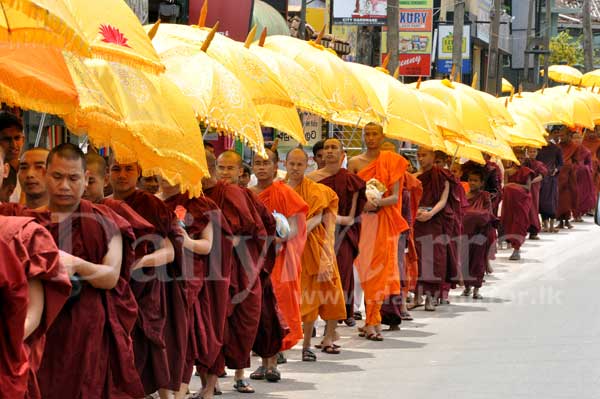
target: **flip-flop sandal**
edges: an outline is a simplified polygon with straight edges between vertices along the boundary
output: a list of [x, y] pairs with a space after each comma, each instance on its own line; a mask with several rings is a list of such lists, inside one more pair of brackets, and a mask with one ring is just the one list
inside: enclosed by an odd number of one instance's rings
[[242, 393], [254, 393], [255, 391], [247, 380], [237, 380], [233, 386], [233, 387], [237, 392]]
[[310, 349], [303, 349], [302, 352], [302, 361], [307, 362], [313, 362], [317, 361], [317, 357], [315, 353]]
[[324, 346], [321, 351], [324, 353], [332, 355], [336, 355], [341, 353], [341, 351], [339, 349], [332, 345], [327, 345], [329, 346]]
[[407, 306], [408, 310], [411, 310], [424, 306], [424, 303], [413, 303]]
[[[321, 349], [323, 348], [323, 344], [322, 342], [319, 344], [315, 345], [315, 348], [317, 349]], [[337, 349], [341, 348], [341, 346], [334, 343], [330, 346], [332, 346]]]
[[254, 372], [250, 374], [250, 379], [255, 380], [264, 380], [265, 378], [266, 368], [263, 366], [259, 366]]
[[361, 337], [365, 337], [366, 335], [366, 329], [362, 327], [360, 327], [356, 330], [358, 330], [358, 336]]
[[380, 342], [384, 340], [383, 336], [379, 333], [372, 333], [366, 336], [367, 341], [368, 340], [373, 341]]
[[265, 376], [266, 380], [270, 382], [277, 382], [281, 380], [281, 375], [279, 371], [277, 369], [273, 368], [268, 368], [265, 374]]
[[285, 357], [283, 353], [279, 352], [277, 355], [277, 363], [278, 365], [282, 364], [286, 364], [287, 362], [287, 358]]
[[401, 312], [400, 316], [401, 320], [406, 321], [412, 321], [413, 319], [413, 317], [407, 312]]
[[224, 393], [221, 390], [215, 387], [213, 393], [214, 396], [220, 396]]

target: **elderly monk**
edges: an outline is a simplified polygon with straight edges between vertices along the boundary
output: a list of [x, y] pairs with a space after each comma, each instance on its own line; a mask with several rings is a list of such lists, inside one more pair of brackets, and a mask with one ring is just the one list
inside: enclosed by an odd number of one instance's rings
[[[241, 393], [253, 393], [254, 389], [244, 377], [244, 369], [250, 367], [250, 353], [256, 338], [261, 317], [262, 298], [263, 294], [260, 275], [261, 267], [259, 260], [262, 256], [263, 244], [266, 235], [265, 228], [257, 210], [247, 196], [245, 190], [238, 185], [217, 180], [216, 159], [212, 153], [207, 152], [206, 156], [210, 177], [203, 181], [203, 189], [206, 196], [213, 200], [222, 212], [231, 229], [231, 234], [227, 239], [231, 239], [233, 247], [231, 277], [228, 302], [227, 319], [225, 326], [225, 341], [218, 359], [212, 367], [201, 368], [203, 379], [208, 378], [208, 384], [216, 383], [216, 380], [212, 381], [212, 376], [223, 374], [225, 365], [235, 370], [234, 389]], [[210, 385], [205, 385], [205, 390], [210, 390]], [[239, 170], [232, 168], [239, 174]]]
[[468, 258], [463, 260], [462, 264], [463, 272], [463, 279], [465, 288], [461, 296], [468, 296], [472, 294], [473, 299], [479, 300], [483, 298], [479, 291], [482, 286], [485, 273], [491, 252], [491, 248], [494, 243], [493, 239], [495, 235], [493, 231], [496, 218], [493, 212], [493, 207], [490, 193], [484, 190], [486, 178], [486, 171], [483, 167], [477, 168], [471, 167], [468, 176], [469, 191], [466, 195], [468, 203], [463, 220], [464, 232], [468, 238]]
[[353, 328], [356, 324], [354, 317], [354, 261], [358, 255], [358, 245], [360, 234], [360, 218], [366, 201], [364, 180], [341, 166], [344, 156], [343, 144], [337, 139], [332, 138], [325, 140], [323, 148], [325, 164], [323, 168], [310, 173], [307, 177], [331, 188], [339, 197], [338, 212], [336, 219], [336, 230], [335, 241], [336, 259], [344, 293], [346, 312], [344, 323]]
[[[161, 197], [167, 206], [177, 215], [178, 221], [183, 229], [183, 245], [180, 251], [182, 276], [187, 282], [187, 301], [189, 308], [188, 344], [184, 377], [180, 390], [175, 395], [175, 399], [182, 399], [186, 397], [193, 370], [193, 365], [197, 362], [209, 367], [215, 362], [222, 348], [228, 303], [229, 287], [229, 280], [231, 269], [230, 254], [232, 249], [230, 241], [224, 237], [230, 234], [229, 228], [215, 203], [206, 197], [190, 198], [189, 193], [181, 193], [180, 185], [171, 185], [164, 179], [161, 183]], [[214, 388], [209, 391], [200, 392], [202, 398], [211, 398], [214, 393]], [[210, 262], [207, 256], [211, 251], [214, 259]]]
[[335, 236], [336, 218], [338, 210], [338, 198], [335, 192], [327, 186], [314, 182], [304, 176], [308, 165], [308, 155], [301, 149], [294, 149], [287, 154], [286, 161], [287, 179], [288, 183], [302, 198], [308, 204], [307, 225], [307, 241], [302, 255], [301, 286], [302, 293], [301, 308], [304, 336], [302, 356], [302, 361], [316, 361], [316, 355], [311, 349], [311, 336], [316, 321], [319, 316], [326, 321], [325, 334], [321, 343], [321, 351], [328, 354], [340, 354], [339, 348], [334, 346], [334, 342], [336, 333], [337, 321], [345, 317], [346, 312], [341, 283], [335, 257]]
[[536, 160], [542, 162], [546, 166], [548, 173], [541, 182], [539, 210], [542, 220], [542, 231], [554, 233], [558, 232], [555, 226], [555, 220], [557, 215], [559, 192], [559, 174], [563, 164], [563, 153], [561, 148], [556, 144], [559, 139], [557, 129], [553, 129], [550, 133], [547, 139], [547, 145], [541, 148], [536, 156]]
[[[505, 236], [505, 240], [509, 242], [514, 251], [508, 259], [512, 261], [521, 260], [520, 249], [525, 240], [529, 228], [531, 224], [530, 214], [533, 203], [531, 193], [531, 185], [533, 180], [537, 177], [535, 172], [522, 164], [520, 166], [510, 161], [505, 161], [505, 178], [506, 182], [504, 187], [502, 208], [501, 213], [501, 221]], [[517, 157], [522, 156], [522, 152], [517, 150], [516, 153]]]
[[[290, 332], [284, 339], [281, 349], [281, 353], [291, 348], [303, 337], [300, 308], [301, 286], [301, 257], [306, 241], [306, 216], [308, 212], [308, 205], [295, 191], [283, 182], [273, 182], [277, 172], [278, 157], [277, 153], [270, 150], [266, 150], [268, 157], [264, 159], [256, 157], [253, 164], [254, 173], [257, 179], [257, 185], [251, 189], [271, 213], [278, 213], [287, 219], [289, 227], [278, 222], [276, 243], [278, 247], [277, 254], [271, 277], [277, 302]], [[266, 369], [265, 378], [273, 382], [280, 380], [280, 374], [277, 368], [277, 361], [274, 357], [269, 359], [263, 358], [263, 365]]]
[[[182, 283], [169, 279], [167, 274], [171, 271], [169, 266], [175, 259], [174, 245], [178, 242], [179, 234], [174, 213], [155, 196], [145, 191], [137, 189], [137, 184], [140, 174], [140, 169], [137, 163], [120, 163], [111, 158], [109, 165], [109, 178], [113, 191], [112, 199], [123, 201], [133, 209], [154, 228], [153, 234], [146, 237], [136, 246], [137, 259], [130, 283], [140, 309], [137, 321], [132, 334], [134, 344], [136, 365], [147, 395], [159, 390], [163, 397], [168, 397], [168, 391], [179, 391], [184, 367], [183, 351], [175, 348], [186, 343], [172, 337], [169, 332], [170, 328], [187, 329], [187, 319], [180, 309], [170, 315], [168, 310], [184, 306], [177, 301], [182, 298], [176, 294], [180, 288], [173, 285]], [[175, 321], [173, 317], [180, 317]], [[171, 287], [167, 290], [169, 283]]]
[[131, 320], [135, 320], [137, 308], [126, 280], [129, 266], [123, 262], [123, 236], [131, 237], [131, 228], [125, 221], [109, 209], [81, 199], [87, 180], [85, 168], [85, 156], [77, 146], [70, 144], [60, 144], [49, 153], [47, 161], [46, 186], [48, 190], [48, 206], [35, 213], [39, 222], [49, 230], [61, 251], [61, 261], [73, 277], [74, 287], [69, 300], [46, 334], [46, 346], [38, 374], [40, 390], [42, 398], [89, 397], [139, 397], [143, 395], [143, 388], [135, 369], [132, 341], [128, 338]]
[[574, 164], [576, 164], [576, 156], [579, 146], [572, 141], [572, 134], [565, 125], [559, 131], [560, 142], [559, 147], [561, 148], [564, 162], [559, 174], [559, 193], [557, 215], [559, 222], [558, 229], [568, 228], [569, 229], [573, 228], [570, 219], [577, 207], [578, 198], [577, 179], [576, 169]]
[[[25, 309], [25, 323], [18, 323], [19, 314], [15, 314], [10, 317], [3, 315], [3, 319], [11, 322], [2, 327], [12, 338], [15, 334], [19, 337], [24, 330], [22, 338], [16, 341], [20, 344], [11, 346], [18, 358], [29, 362], [25, 367], [13, 367], [12, 370], [19, 370], [19, 377], [5, 370], [0, 374], [10, 377], [10, 381], [0, 379], [4, 394], [14, 397], [19, 397], [11, 388], [12, 383], [17, 382], [20, 396], [26, 388], [26, 397], [32, 399], [42, 398], [36, 378], [45, 345], [45, 334], [68, 298], [71, 290], [71, 286], [67, 272], [61, 267], [58, 248], [48, 231], [28, 217], [10, 217], [0, 216], [0, 225], [4, 226], [0, 232], [0, 237], [9, 247], [1, 253], [8, 259], [13, 252], [20, 260], [10, 263], [11, 268], [3, 269], [4, 273], [19, 275], [22, 270], [27, 281], [23, 288], [28, 292], [19, 294], [28, 299]], [[2, 186], [4, 177], [8, 175], [9, 165], [4, 162], [4, 151], [0, 146], [0, 186]], [[10, 353], [9, 349], [2, 346], [2, 353]], [[18, 293], [17, 285], [11, 285], [14, 289], [14, 293]], [[4, 297], [3, 305], [11, 302]], [[21, 212], [22, 208], [18, 206], [17, 211]], [[26, 356], [21, 357], [24, 349]]]
[[400, 277], [398, 269], [398, 242], [401, 234], [409, 229], [408, 223], [402, 216], [401, 189], [404, 183], [404, 176], [409, 163], [400, 155], [387, 151], [380, 150], [384, 137], [381, 125], [369, 124], [365, 126], [363, 136], [367, 151], [349, 160], [349, 170], [358, 174], [368, 185], [370, 179], [375, 179], [380, 187], [377, 194], [366, 203], [362, 217], [361, 232], [357, 262], [357, 268], [363, 290], [365, 294], [366, 316], [364, 332], [360, 331], [370, 340], [382, 342], [380, 309], [387, 296], [400, 294]]
[[415, 229], [415, 238], [417, 245], [419, 268], [419, 276], [413, 308], [423, 305], [421, 294], [426, 294], [425, 311], [435, 311], [434, 299], [440, 295], [444, 283], [452, 284], [459, 277], [458, 262], [458, 253], [455, 246], [456, 235], [458, 226], [462, 226], [462, 208], [464, 204], [464, 192], [458, 182], [450, 172], [445, 169], [435, 166], [435, 153], [431, 149], [420, 147], [417, 153], [418, 159], [421, 169], [416, 175], [422, 184], [423, 192], [416, 218]]
[[[261, 249], [261, 257], [255, 256], [256, 260], [262, 264], [260, 271], [260, 277], [262, 288], [262, 298], [260, 320], [255, 342], [252, 348], [254, 353], [263, 358], [271, 358], [279, 353], [285, 336], [290, 332], [278, 307], [271, 279], [271, 274], [275, 263], [276, 253], [273, 241], [276, 234], [276, 223], [272, 214], [253, 192], [244, 187], [243, 191], [250, 206], [255, 208], [257, 212], [252, 213], [260, 218], [255, 224], [264, 226], [264, 236], [256, 243], [262, 246], [253, 246], [253, 251]], [[222, 182], [239, 185], [245, 172], [241, 156], [236, 152], [229, 150], [220, 154], [217, 160], [217, 176]], [[252, 379], [265, 379], [266, 368], [262, 366], [250, 375]]]
[[548, 170], [546, 166], [543, 162], [536, 160], [539, 151], [535, 148], [528, 148], [524, 151], [519, 153], [518, 158], [521, 163], [535, 172], [535, 176], [532, 182], [531, 186], [532, 206], [530, 210], [530, 218], [529, 239], [534, 240], [540, 240], [538, 235], [541, 230], [539, 211], [540, 207], [540, 191], [543, 180], [548, 173]]
[[575, 133], [572, 139], [574, 144], [578, 146], [577, 152], [573, 158], [577, 184], [577, 204], [573, 212], [575, 221], [578, 222], [583, 222], [582, 217], [589, 212], [595, 207], [597, 197], [593, 177], [593, 161], [592, 154], [588, 148], [583, 145], [583, 138], [579, 133]]
[[36, 148], [25, 151], [20, 158], [17, 176], [22, 191], [25, 195], [25, 204], [28, 208], [33, 209], [47, 205], [48, 199], [48, 193], [45, 186], [46, 162], [49, 150], [42, 148]]

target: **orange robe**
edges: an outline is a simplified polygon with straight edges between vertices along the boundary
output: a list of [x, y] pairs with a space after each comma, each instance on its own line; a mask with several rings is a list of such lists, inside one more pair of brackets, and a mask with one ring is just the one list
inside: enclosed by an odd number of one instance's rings
[[[311, 231], [307, 236], [306, 244], [301, 259], [302, 268], [301, 273], [301, 313], [303, 322], [314, 322], [319, 315], [324, 320], [340, 320], [346, 318], [346, 313], [342, 287], [334, 248], [335, 240], [336, 217], [338, 210], [338, 198], [336, 193], [327, 186], [315, 182], [305, 177], [301, 184], [294, 189], [309, 206], [307, 220], [322, 212], [322, 222]], [[323, 279], [322, 274], [329, 273], [329, 278]]]
[[408, 163], [402, 156], [388, 151], [382, 151], [377, 159], [368, 165], [357, 175], [367, 182], [373, 177], [384, 184], [387, 189], [384, 198], [392, 194], [393, 186], [398, 182], [400, 187], [398, 203], [383, 207], [377, 213], [369, 212], [363, 213], [361, 235], [359, 243], [359, 255], [357, 259], [357, 269], [365, 296], [366, 308], [366, 325], [376, 325], [381, 324], [381, 317], [380, 310], [386, 296], [400, 294], [400, 279], [398, 267], [398, 242], [401, 233], [409, 229], [408, 223], [402, 216], [402, 207], [401, 194]]
[[290, 187], [283, 182], [277, 181], [257, 195], [270, 212], [275, 211], [284, 215], [288, 220], [295, 216], [298, 230], [297, 236], [282, 244], [278, 251], [271, 277], [274, 290], [278, 305], [291, 332], [284, 339], [280, 351], [284, 351], [293, 347], [303, 336], [300, 308], [300, 293], [301, 257], [306, 241], [306, 216], [308, 212], [308, 206], [300, 196]]
[[418, 279], [418, 258], [414, 236], [414, 224], [418, 210], [420, 201], [423, 194], [423, 188], [419, 179], [407, 172], [405, 176], [404, 188], [409, 192], [410, 198], [410, 231], [408, 236], [407, 245], [408, 252], [405, 255], [405, 283], [403, 287], [403, 290], [407, 295], [409, 291], [415, 291]]

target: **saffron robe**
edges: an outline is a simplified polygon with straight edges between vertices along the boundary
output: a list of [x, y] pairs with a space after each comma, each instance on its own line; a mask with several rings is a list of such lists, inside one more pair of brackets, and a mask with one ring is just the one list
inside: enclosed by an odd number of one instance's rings
[[520, 185], [526, 185], [529, 179], [533, 179], [536, 175], [534, 171], [522, 165], [512, 176], [508, 176], [508, 182], [513, 184], [506, 184], [504, 188], [504, 192], [501, 216], [501, 222], [504, 230], [505, 238], [512, 245], [513, 249], [519, 250], [521, 246], [524, 242], [530, 225], [530, 211], [533, 206], [531, 192]]
[[494, 242], [490, 240], [491, 232], [494, 228], [496, 218], [493, 212], [493, 207], [490, 194], [484, 190], [475, 195], [467, 198], [469, 205], [465, 211], [463, 222], [464, 230], [468, 243], [461, 248], [468, 250], [468, 257], [464, 257], [469, 261], [462, 263], [463, 279], [465, 286], [479, 288], [482, 286], [487, 264], [488, 263]]
[[402, 216], [402, 188], [404, 184], [404, 176], [409, 163], [400, 155], [387, 151], [382, 151], [377, 159], [361, 170], [357, 175], [365, 181], [375, 178], [387, 188], [384, 198], [391, 195], [395, 184], [399, 184], [398, 200], [396, 204], [383, 207], [376, 212], [363, 212], [362, 216], [361, 234], [359, 244], [359, 254], [357, 258], [357, 269], [365, 296], [366, 318], [366, 325], [381, 325], [381, 317], [380, 310], [385, 298], [391, 295], [396, 295], [400, 293], [400, 277], [398, 267], [398, 241], [401, 233], [407, 231], [409, 227], [407, 222]]
[[281, 351], [287, 350], [293, 347], [303, 336], [300, 308], [301, 297], [301, 258], [305, 245], [307, 236], [306, 227], [306, 216], [308, 212], [308, 205], [293, 189], [283, 182], [275, 182], [257, 195], [260, 200], [271, 213], [275, 211], [282, 214], [288, 219], [295, 218], [298, 230], [296, 236], [282, 243], [277, 253], [271, 279], [279, 308], [290, 331], [283, 341]]
[[342, 168], [334, 175], [325, 178], [318, 182], [327, 186], [333, 190], [339, 198], [338, 211], [339, 216], [348, 216], [352, 209], [353, 195], [358, 193], [355, 211], [355, 220], [353, 224], [349, 226], [336, 225], [335, 237], [335, 249], [338, 268], [344, 293], [346, 312], [346, 318], [353, 318], [354, 310], [354, 263], [359, 251], [359, 243], [361, 224], [361, 215], [366, 202], [365, 189], [366, 186], [365, 181], [355, 174], [350, 172], [346, 169]]
[[559, 173], [564, 163], [562, 149], [557, 145], [553, 143], [549, 143], [548, 145], [540, 149], [536, 158], [540, 162], [544, 163], [548, 171], [541, 184], [540, 193], [539, 212], [543, 219], [554, 218], [557, 216], [559, 192]]
[[[334, 191], [324, 185], [315, 182], [307, 178], [303, 178], [302, 182], [294, 189], [308, 205], [307, 220], [322, 212], [322, 222], [308, 233], [304, 250], [301, 259], [302, 268], [301, 273], [301, 313], [303, 322], [315, 322], [319, 316], [324, 320], [339, 320], [345, 318], [346, 312], [341, 283], [335, 255], [335, 222], [338, 210], [338, 198]], [[329, 275], [328, 279], [319, 278], [324, 273]]]

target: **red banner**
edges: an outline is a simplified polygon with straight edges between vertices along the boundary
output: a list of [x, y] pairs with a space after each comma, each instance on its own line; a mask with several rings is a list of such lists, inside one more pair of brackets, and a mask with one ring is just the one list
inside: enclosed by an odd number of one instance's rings
[[[219, 32], [237, 41], [245, 41], [250, 28], [254, 0], [210, 0], [208, 6], [208, 12], [206, 25], [211, 27], [219, 20]], [[189, 18], [190, 24], [196, 24], [199, 17], [201, 8], [205, 0], [189, 0]]]
[[399, 54], [399, 72], [401, 76], [430, 76], [431, 72], [431, 54]]

